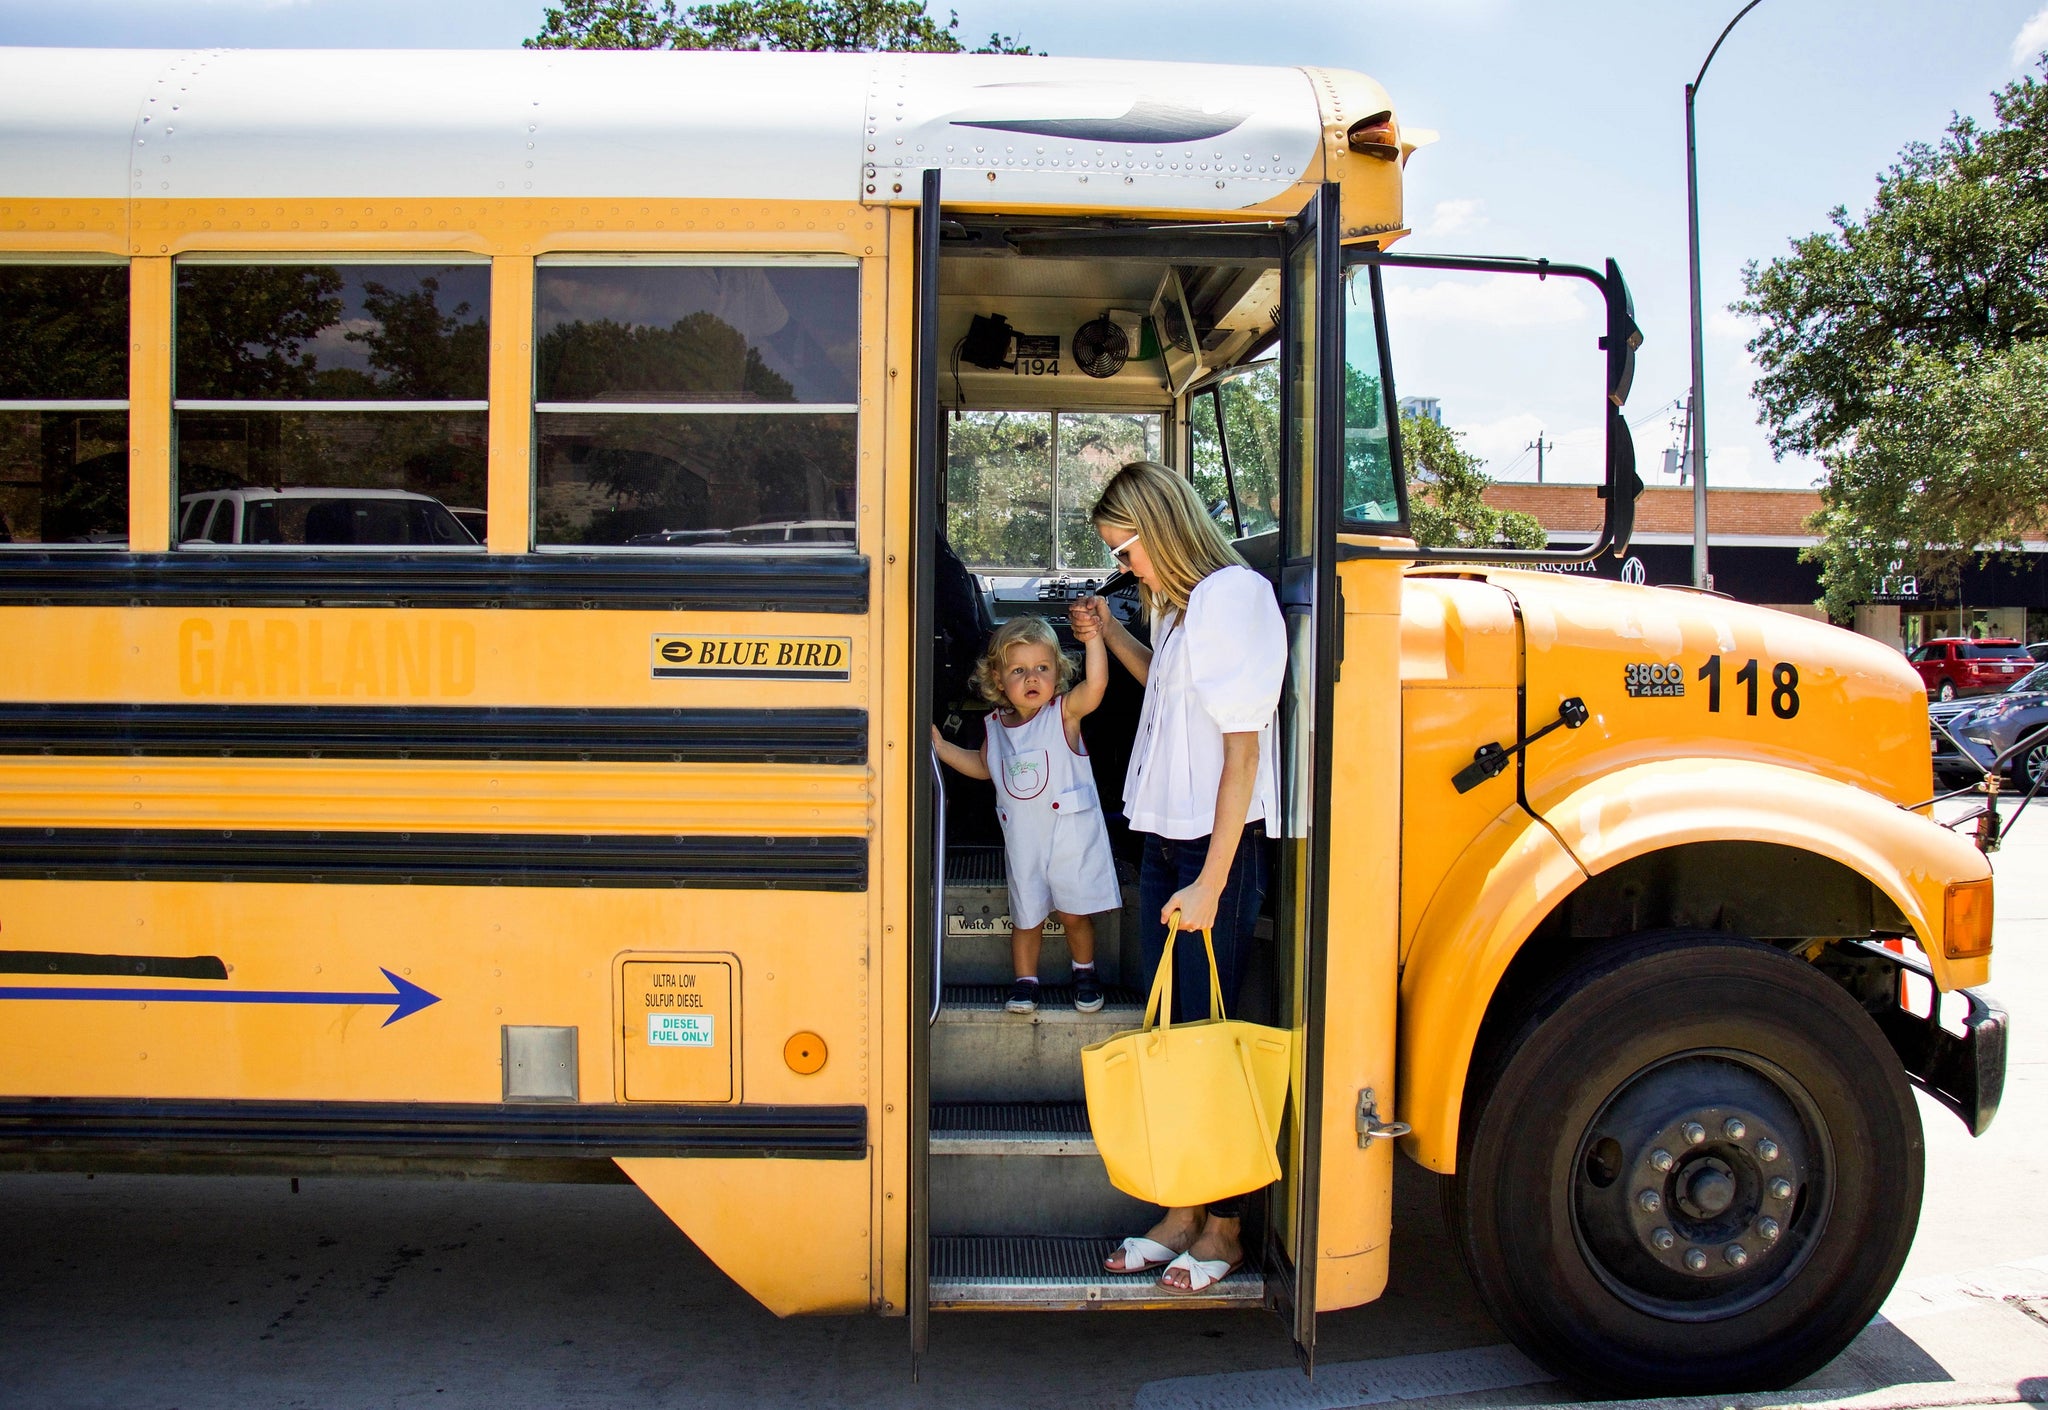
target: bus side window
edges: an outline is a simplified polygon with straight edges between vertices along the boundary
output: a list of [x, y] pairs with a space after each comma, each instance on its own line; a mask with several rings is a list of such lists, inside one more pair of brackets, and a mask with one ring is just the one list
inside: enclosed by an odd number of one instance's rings
[[0, 414], [0, 545], [125, 544], [128, 536], [128, 372], [129, 270], [126, 262], [95, 264], [0, 264], [0, 402], [8, 405]]
[[175, 286], [177, 491], [184, 507], [217, 495], [210, 525], [182, 524], [181, 540], [216, 547], [260, 544], [321, 548], [479, 549], [445, 505], [481, 503], [486, 489], [490, 267], [485, 263], [306, 262], [179, 260]]
[[859, 335], [858, 263], [831, 257], [764, 262], [546, 256], [536, 269], [536, 545], [542, 548], [745, 549], [807, 553], [855, 549]]

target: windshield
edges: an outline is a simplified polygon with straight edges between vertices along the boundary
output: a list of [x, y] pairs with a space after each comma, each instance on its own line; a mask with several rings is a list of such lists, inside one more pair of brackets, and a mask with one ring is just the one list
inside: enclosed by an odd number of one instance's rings
[[1094, 529], [1090, 513], [1105, 483], [1124, 463], [1160, 459], [1163, 417], [1149, 412], [968, 410], [948, 419], [947, 534], [952, 548], [968, 566], [1033, 572], [1074, 571], [1103, 572], [1109, 568], [1109, 553]]

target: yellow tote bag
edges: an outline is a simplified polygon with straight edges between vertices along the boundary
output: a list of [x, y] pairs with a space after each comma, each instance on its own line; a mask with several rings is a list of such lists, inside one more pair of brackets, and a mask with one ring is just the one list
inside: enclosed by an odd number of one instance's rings
[[1291, 1072], [1291, 1036], [1287, 1031], [1225, 1018], [1211, 935], [1203, 930], [1210, 975], [1211, 1020], [1173, 1024], [1170, 1017], [1176, 922], [1170, 929], [1148, 1002], [1144, 1025], [1083, 1049], [1081, 1056], [1088, 1112], [1094, 1138], [1114, 1187], [1138, 1198], [1169, 1207], [1195, 1206], [1260, 1188], [1280, 1178], [1275, 1139]]

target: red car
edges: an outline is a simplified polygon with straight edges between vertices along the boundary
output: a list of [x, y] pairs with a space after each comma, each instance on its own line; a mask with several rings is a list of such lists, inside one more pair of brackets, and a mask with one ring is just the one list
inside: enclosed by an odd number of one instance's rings
[[2002, 690], [2035, 665], [2025, 645], [2016, 639], [1992, 638], [1974, 639], [1948, 638], [1929, 641], [1908, 656], [1919, 672], [1931, 698], [1946, 701], [1962, 696], [1980, 695]]

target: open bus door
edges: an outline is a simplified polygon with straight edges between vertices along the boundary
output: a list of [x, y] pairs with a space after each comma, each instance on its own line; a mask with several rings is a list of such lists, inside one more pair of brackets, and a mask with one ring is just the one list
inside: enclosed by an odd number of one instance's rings
[[940, 487], [944, 464], [938, 391], [938, 332], [941, 171], [934, 169], [924, 172], [916, 233], [915, 386], [911, 544], [913, 676], [904, 752], [911, 771], [911, 906], [907, 922], [909, 945], [908, 1123], [905, 1298], [910, 1327], [913, 1381], [928, 1346], [930, 1309], [930, 1026], [937, 1012], [934, 946], [941, 942], [937, 904], [920, 904], [917, 898], [942, 896], [944, 859], [943, 782], [936, 754], [923, 747], [931, 728], [935, 578]]
[[1339, 186], [1324, 185], [1290, 231], [1282, 272], [1281, 467], [1276, 584], [1288, 634], [1289, 664], [1280, 710], [1282, 812], [1273, 903], [1281, 1023], [1295, 1033], [1295, 1068], [1282, 1154], [1283, 1179], [1270, 1198], [1266, 1255], [1268, 1300], [1290, 1324], [1297, 1354], [1312, 1369], [1316, 1332], [1316, 1264], [1321, 1118], [1332, 701], [1342, 644], [1336, 566], [1342, 468], [1343, 374]]

